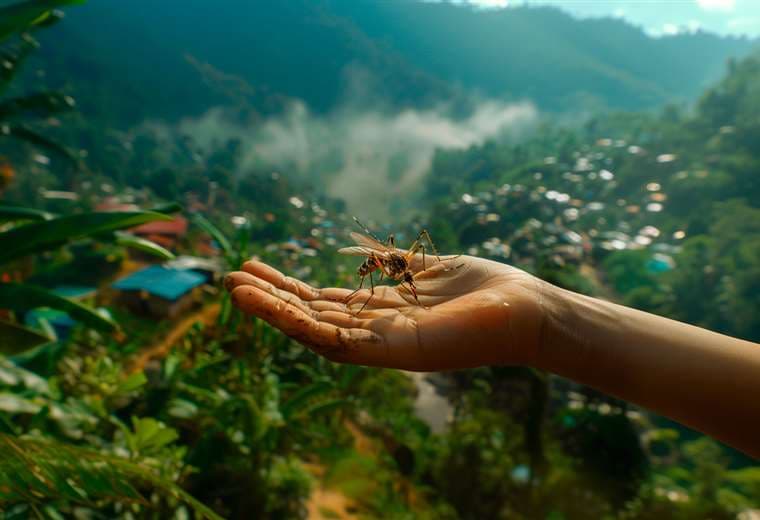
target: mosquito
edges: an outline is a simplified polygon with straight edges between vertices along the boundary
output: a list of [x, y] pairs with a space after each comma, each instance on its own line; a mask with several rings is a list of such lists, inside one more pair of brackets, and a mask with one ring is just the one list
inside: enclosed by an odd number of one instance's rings
[[427, 230], [422, 230], [407, 251], [396, 248], [394, 234], [390, 234], [384, 242], [377, 237], [354, 216], [354, 220], [365, 233], [351, 232], [350, 235], [357, 246], [341, 248], [338, 252], [342, 254], [367, 257], [357, 270], [357, 274], [361, 279], [359, 287], [346, 298], [346, 302], [363, 287], [366, 278], [370, 277], [371, 293], [357, 314], [362, 312], [374, 295], [374, 280], [373, 273], [380, 270], [379, 281], [385, 276], [396, 281], [411, 293], [418, 305], [422, 305], [418, 298], [414, 279], [416, 275], [410, 268], [410, 262], [418, 252], [422, 252], [423, 269], [416, 274], [426, 271], [426, 247], [422, 240], [427, 242], [436, 259], [441, 260]]

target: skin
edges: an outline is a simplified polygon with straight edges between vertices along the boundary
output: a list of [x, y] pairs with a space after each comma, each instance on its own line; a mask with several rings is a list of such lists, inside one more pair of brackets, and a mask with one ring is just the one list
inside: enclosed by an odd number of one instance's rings
[[405, 289], [380, 285], [364, 311], [356, 313], [371, 294], [367, 288], [349, 297], [353, 290], [336, 288], [317, 289], [257, 261], [246, 262], [240, 271], [229, 274], [224, 282], [236, 306], [245, 313], [262, 318], [323, 357], [337, 362], [420, 371], [440, 371], [491, 365], [525, 365], [553, 372], [669, 417], [712, 436], [755, 457], [760, 457], [760, 345], [557, 288], [523, 271], [504, 264], [467, 256], [445, 257], [438, 263], [429, 257], [423, 273], [420, 254], [411, 263], [421, 307]]

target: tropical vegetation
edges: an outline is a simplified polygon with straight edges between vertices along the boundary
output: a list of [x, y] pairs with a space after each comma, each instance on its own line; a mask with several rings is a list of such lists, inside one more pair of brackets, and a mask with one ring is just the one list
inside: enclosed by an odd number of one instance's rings
[[[182, 134], [165, 135], [147, 125], [126, 128], [131, 100], [98, 96], [91, 82], [70, 79], [84, 104], [101, 110], [85, 112], [66, 92], [26, 92], [20, 65], [38, 48], [36, 36], [61, 19], [58, 9], [81, 2], [25, 0], [0, 8], [0, 190], [0, 508], [8, 518], [299, 518], [307, 515], [338, 518], [734, 518], [760, 505], [760, 467], [748, 457], [671, 421], [550, 374], [522, 367], [492, 367], [439, 375], [427, 381], [445, 398], [445, 428], [436, 428], [420, 414], [415, 396], [425, 387], [406, 373], [330, 363], [260, 321], [234, 310], [217, 280], [205, 286], [194, 306], [178, 317], [158, 319], [128, 310], [113, 292], [113, 281], [142, 266], [190, 255], [214, 257], [226, 272], [255, 255], [317, 285], [354, 285], [355, 264], [335, 253], [351, 224], [344, 202], [326, 194], [319, 179], [305, 179], [245, 162], [241, 142], [233, 137], [204, 150]], [[425, 222], [441, 250], [466, 252], [514, 264], [558, 284], [760, 343], [760, 183], [758, 176], [760, 55], [732, 62], [724, 78], [707, 90], [693, 108], [674, 104], [648, 112], [600, 114], [573, 125], [546, 120], [529, 134], [436, 153], [412, 218], [393, 222], [401, 239]], [[674, 78], [654, 77], [644, 86], [597, 63], [590, 68], [642, 96], [621, 108], [655, 105]], [[140, 224], [174, 221], [185, 215], [189, 231], [172, 244], [138, 234]], [[394, 77], [450, 87], [444, 70], [431, 80], [398, 63]], [[61, 286], [90, 286], [98, 290], [79, 300], [60, 292]], [[265, 112], [266, 102], [252, 95], [247, 109]], [[114, 198], [130, 209], [97, 209]], [[63, 314], [72, 322], [64, 335], [56, 325]], [[59, 74], [77, 67], [48, 63]], [[452, 6], [438, 6], [449, 24]], [[328, 492], [339, 497], [338, 504], [320, 499]], [[363, 30], [371, 34], [371, 22], [360, 17]], [[339, 35], [355, 34], [338, 23]]]

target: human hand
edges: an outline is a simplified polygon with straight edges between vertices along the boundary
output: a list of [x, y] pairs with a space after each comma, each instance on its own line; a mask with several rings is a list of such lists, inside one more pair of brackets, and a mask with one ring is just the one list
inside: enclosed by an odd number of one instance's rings
[[335, 288], [318, 289], [285, 275], [258, 260], [246, 262], [241, 271], [228, 274], [225, 283], [234, 304], [245, 313], [260, 317], [317, 353], [333, 361], [419, 371], [445, 370], [504, 364], [535, 364], [543, 315], [539, 300], [537, 279], [525, 272], [504, 264], [469, 256], [445, 257], [438, 262], [427, 257], [427, 269], [423, 271], [421, 255], [416, 255], [411, 264], [420, 305], [404, 287], [376, 286], [372, 297], [364, 308], [358, 313], [371, 294], [368, 288], [354, 293], [351, 289]]

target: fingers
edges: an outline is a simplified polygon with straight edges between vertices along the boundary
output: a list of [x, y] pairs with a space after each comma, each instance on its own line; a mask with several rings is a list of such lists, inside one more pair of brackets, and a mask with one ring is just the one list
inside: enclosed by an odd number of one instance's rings
[[232, 302], [245, 313], [257, 316], [283, 331], [287, 335], [304, 344], [316, 352], [334, 361], [364, 364], [374, 360], [376, 364], [385, 350], [383, 338], [372, 331], [354, 326], [362, 325], [362, 321], [348, 315], [332, 311], [319, 312], [329, 319], [343, 323], [347, 326], [338, 326], [326, 320], [317, 319], [297, 306], [273, 295], [252, 285], [240, 285], [231, 291]]
[[409, 261], [410, 269], [416, 274], [435, 268], [444, 270], [453, 267], [455, 263], [452, 261], [463, 257], [459, 255], [450, 255], [438, 257], [434, 255], [425, 253], [423, 261], [423, 255], [419, 252]]
[[235, 272], [229, 274], [225, 279], [225, 286], [230, 293], [239, 287], [245, 286], [254, 287], [269, 294], [274, 297], [279, 299], [298, 308], [304, 313], [313, 315], [314, 311], [297, 295], [287, 291], [277, 288], [272, 284], [264, 280], [245, 272]]
[[279, 271], [268, 265], [258, 261], [252, 260], [243, 264], [242, 270], [273, 285], [276, 288], [287, 291], [296, 295], [304, 301], [311, 301], [319, 299], [334, 301], [343, 301], [352, 291], [347, 289], [337, 288], [332, 288], [318, 289], [300, 280], [285, 275]]
[[271, 284], [276, 288], [282, 290], [287, 291], [306, 301], [316, 299], [320, 297], [320, 290], [300, 280], [285, 275], [267, 264], [254, 260], [243, 263], [242, 270], [254, 276]]
[[339, 312], [349, 312], [344, 302], [346, 297], [343, 296], [342, 289], [327, 289], [320, 291], [323, 297], [334, 297], [335, 301], [328, 299], [310, 300], [304, 301], [297, 295], [282, 289], [279, 289], [269, 282], [246, 272], [239, 271], [228, 274], [225, 278], [224, 283], [227, 290], [231, 292], [236, 288], [242, 286], [252, 286], [257, 288], [298, 307], [304, 312], [312, 314], [327, 310]]
[[[350, 302], [322, 300], [304, 301], [294, 294], [284, 290], [278, 289], [268, 282], [246, 272], [232, 272], [224, 279], [227, 291], [232, 292], [239, 287], [249, 286], [254, 287], [297, 308], [301, 311], [315, 319], [324, 321], [343, 327], [355, 327], [364, 328], [365, 320], [355, 319], [356, 313], [370, 296], [370, 291], [356, 293], [350, 298]], [[393, 298], [383, 297], [384, 291], [391, 288], [378, 288], [375, 295], [371, 300], [372, 306], [368, 308], [362, 313], [362, 317], [366, 317], [368, 311], [376, 308], [384, 303], [386, 307], [393, 307], [397, 302]]]

